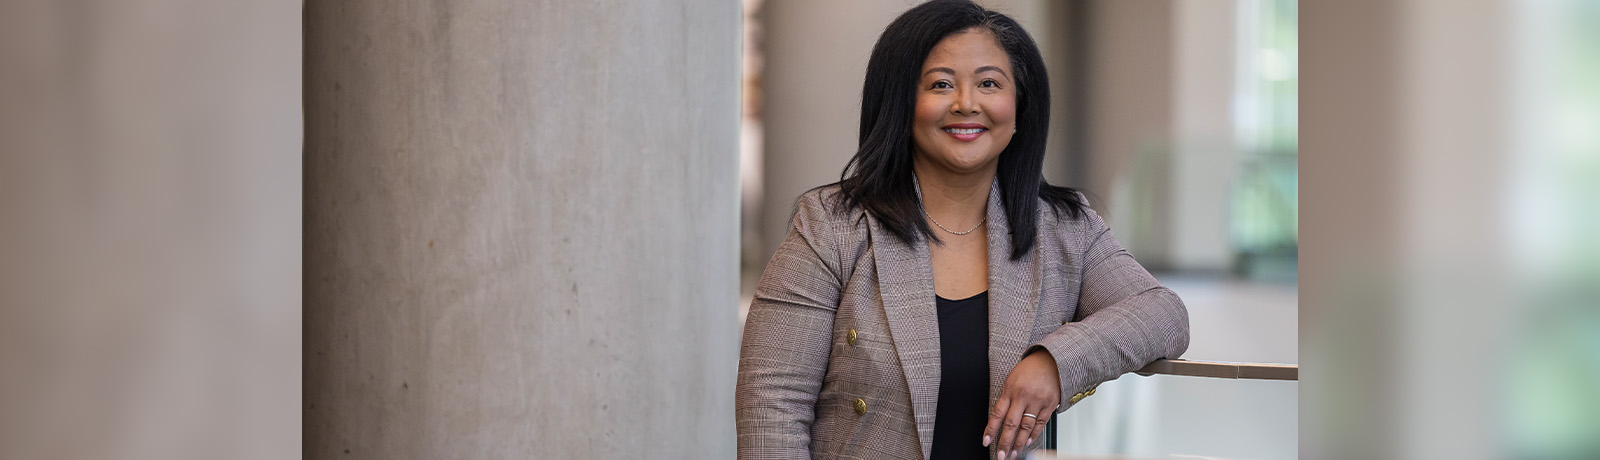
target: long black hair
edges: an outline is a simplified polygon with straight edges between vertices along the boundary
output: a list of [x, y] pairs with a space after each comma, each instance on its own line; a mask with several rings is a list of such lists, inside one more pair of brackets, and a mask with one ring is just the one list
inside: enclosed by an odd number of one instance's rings
[[869, 59], [862, 96], [858, 150], [841, 173], [839, 202], [846, 210], [859, 205], [898, 238], [909, 243], [923, 237], [941, 243], [925, 221], [913, 180], [912, 123], [921, 69], [934, 46], [946, 37], [977, 27], [992, 33], [1009, 57], [1017, 86], [1017, 131], [1001, 153], [996, 174], [1011, 233], [1012, 259], [1019, 259], [1032, 249], [1038, 229], [1038, 204], [1041, 199], [1058, 212], [1074, 218], [1082, 216], [1085, 205], [1073, 189], [1046, 184], [1042, 174], [1050, 107], [1049, 81], [1041, 54], [1031, 36], [1012, 18], [965, 0], [933, 0], [912, 8], [893, 21], [880, 36]]

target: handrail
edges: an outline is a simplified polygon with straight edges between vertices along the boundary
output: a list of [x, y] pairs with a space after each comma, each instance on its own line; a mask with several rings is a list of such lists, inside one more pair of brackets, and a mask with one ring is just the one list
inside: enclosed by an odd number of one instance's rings
[[1142, 376], [1149, 376], [1153, 374], [1237, 379], [1282, 380], [1298, 381], [1298, 364], [1245, 363], [1210, 361], [1194, 361], [1179, 359], [1162, 359], [1153, 362], [1134, 372]]

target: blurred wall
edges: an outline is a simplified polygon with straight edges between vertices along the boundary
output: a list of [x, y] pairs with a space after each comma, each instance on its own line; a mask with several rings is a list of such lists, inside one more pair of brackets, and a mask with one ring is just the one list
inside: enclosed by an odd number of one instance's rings
[[0, 333], [0, 459], [169, 459], [196, 458], [278, 459], [295, 457], [300, 448], [301, 212], [301, 20], [298, 2], [114, 1], [21, 0], [0, 3]]
[[[1595, 458], [1594, 387], [1597, 319], [1592, 274], [1585, 280], [1584, 313], [1544, 316], [1567, 280], [1548, 276], [1546, 261], [1531, 265], [1513, 235], [1547, 232], [1540, 213], [1559, 209], [1564, 215], [1594, 214], [1593, 200], [1582, 201], [1581, 209], [1562, 209], [1559, 197], [1513, 186], [1523, 180], [1558, 184], [1571, 178], [1595, 183], [1576, 169], [1557, 174], [1519, 167], [1517, 160], [1548, 160], [1552, 146], [1517, 145], [1519, 135], [1551, 135], [1541, 119], [1514, 110], [1551, 102], [1543, 97], [1512, 100], [1553, 66], [1563, 43], [1528, 40], [1572, 23], [1540, 23], [1538, 8], [1576, 8], [1580, 3], [1415, 0], [1310, 3], [1301, 16], [1305, 61], [1303, 125], [1315, 127], [1302, 138], [1304, 204], [1318, 212], [1304, 216], [1302, 342], [1305, 353], [1302, 434], [1305, 455], [1326, 458]], [[1518, 337], [1537, 321], [1557, 321], [1578, 327], [1540, 330], [1541, 338]], [[1571, 238], [1544, 241], [1592, 261]], [[1508, 363], [1507, 358], [1535, 349], [1534, 365]], [[1563, 343], [1563, 332], [1585, 328], [1585, 339]], [[1559, 96], [1594, 99], [1594, 91]], [[1526, 348], [1534, 344], [1560, 344], [1548, 349]], [[1543, 279], [1528, 286], [1529, 274]], [[1593, 241], [1592, 232], [1574, 239]]]
[[1150, 269], [1191, 270], [1220, 270], [1229, 267], [1231, 254], [1228, 233], [1230, 186], [1239, 156], [1233, 133], [1234, 55], [1235, 44], [1234, 2], [1217, 0], [1140, 2], [1086, 1], [1082, 8], [1086, 68], [1072, 69], [1086, 79], [1085, 105], [1072, 108], [1085, 122], [1081, 168], [1090, 170], [1082, 185], [1102, 199], [1094, 204], [1105, 215], [1122, 243]]
[[304, 457], [315, 458], [729, 458], [734, 453], [732, 391], [736, 361], [740, 5], [735, 0], [684, 0], [584, 2], [499, 0], [480, 2], [362, 1], [312, 2], [305, 7], [306, 45]]

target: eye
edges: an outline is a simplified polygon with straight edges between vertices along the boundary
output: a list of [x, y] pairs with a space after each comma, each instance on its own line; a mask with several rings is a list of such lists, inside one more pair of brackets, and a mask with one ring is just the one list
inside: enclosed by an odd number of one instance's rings
[[999, 83], [995, 80], [991, 79], [987, 79], [980, 83], [979, 87], [990, 88], [999, 88]]
[[949, 89], [954, 87], [946, 80], [940, 80], [933, 83], [930, 87], [930, 89]]

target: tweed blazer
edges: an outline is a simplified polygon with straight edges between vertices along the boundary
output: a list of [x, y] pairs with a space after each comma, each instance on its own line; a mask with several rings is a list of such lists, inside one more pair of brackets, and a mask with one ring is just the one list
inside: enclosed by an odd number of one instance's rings
[[[890, 234], [877, 220], [860, 209], [840, 210], [834, 206], [838, 185], [810, 191], [800, 198], [789, 234], [764, 270], [744, 325], [735, 396], [738, 459], [929, 459], [941, 372], [939, 329], [931, 264], [926, 238], [909, 244]], [[1187, 311], [1178, 296], [1161, 285], [1120, 246], [1101, 217], [1091, 210], [1074, 220], [1040, 202], [1037, 239], [1032, 250], [1019, 260], [1011, 260], [1010, 230], [997, 185], [992, 185], [987, 208], [989, 315], [990, 408], [996, 402], [1009, 371], [1035, 346], [1047, 349], [1058, 366], [1062, 394], [1059, 414], [1099, 384], [1161, 358], [1177, 358], [1187, 349], [1189, 338]], [[970, 434], [978, 443], [983, 433]]]

